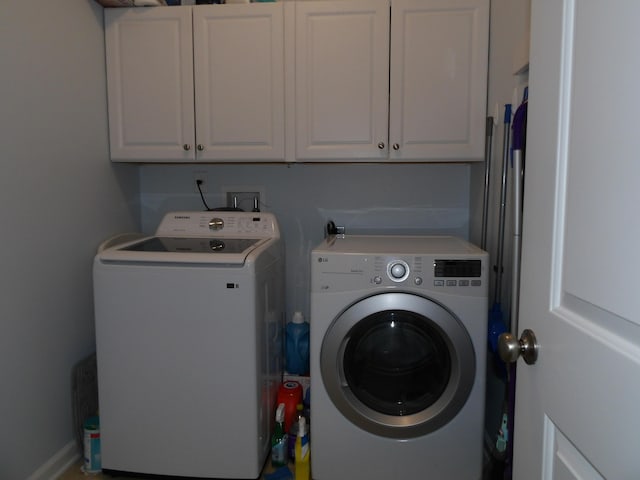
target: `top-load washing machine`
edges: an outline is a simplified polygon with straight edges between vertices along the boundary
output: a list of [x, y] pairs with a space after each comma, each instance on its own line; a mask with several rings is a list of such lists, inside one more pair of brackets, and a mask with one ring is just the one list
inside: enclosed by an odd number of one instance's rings
[[396, 479], [481, 479], [482, 460], [488, 290], [488, 253], [456, 237], [426, 236], [328, 236], [311, 254], [311, 423], [312, 475], [315, 480], [353, 479], [381, 480]]
[[283, 370], [282, 343], [284, 321], [283, 282], [283, 247], [276, 218], [270, 213], [217, 212], [175, 212], [166, 215], [153, 236], [106, 248], [97, 254], [94, 263], [94, 286], [102, 464], [106, 470], [188, 477], [221, 478], [258, 478], [269, 451], [272, 414]]

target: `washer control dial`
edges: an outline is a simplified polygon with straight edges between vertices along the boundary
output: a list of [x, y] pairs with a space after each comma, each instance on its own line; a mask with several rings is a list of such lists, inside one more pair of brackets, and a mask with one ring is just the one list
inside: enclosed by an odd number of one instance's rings
[[221, 230], [224, 226], [224, 221], [221, 217], [215, 217], [210, 220], [208, 224], [210, 230]]
[[402, 282], [408, 277], [409, 273], [409, 267], [407, 263], [401, 260], [394, 260], [388, 264], [387, 269], [387, 273], [390, 279], [395, 282]]

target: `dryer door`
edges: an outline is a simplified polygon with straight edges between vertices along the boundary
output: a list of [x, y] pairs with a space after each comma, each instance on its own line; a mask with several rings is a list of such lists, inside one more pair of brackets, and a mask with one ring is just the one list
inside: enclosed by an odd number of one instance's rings
[[460, 320], [451, 312], [439, 304], [422, 296], [394, 292], [370, 296], [354, 304], [333, 321], [323, 340], [320, 357], [322, 380], [333, 403], [348, 420], [368, 432], [389, 438], [413, 438], [433, 432], [453, 419], [466, 402], [474, 383], [476, 368], [475, 353], [470, 337]]

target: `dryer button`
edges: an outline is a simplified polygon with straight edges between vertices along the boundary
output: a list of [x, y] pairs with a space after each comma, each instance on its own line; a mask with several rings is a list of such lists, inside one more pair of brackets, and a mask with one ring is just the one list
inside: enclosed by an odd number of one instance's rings
[[388, 265], [387, 269], [387, 273], [390, 279], [395, 282], [399, 282], [403, 281], [408, 277], [409, 273], [409, 266], [403, 261], [398, 260], [393, 262]]
[[424, 280], [420, 277], [416, 277], [414, 280], [415, 285], [419, 286], [422, 285], [423, 281]]
[[391, 273], [394, 278], [402, 278], [405, 274], [406, 270], [404, 266], [401, 264], [395, 264], [391, 269]]
[[378, 285], [382, 283], [382, 279], [381, 276], [375, 276], [373, 280], [374, 283]]

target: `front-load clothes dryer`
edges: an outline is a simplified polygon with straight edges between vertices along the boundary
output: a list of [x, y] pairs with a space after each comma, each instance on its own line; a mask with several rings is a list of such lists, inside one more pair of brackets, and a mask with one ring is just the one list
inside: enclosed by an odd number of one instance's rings
[[482, 475], [482, 462], [487, 314], [488, 254], [470, 243], [454, 237], [428, 236], [347, 236], [328, 236], [311, 254], [311, 377], [312, 473], [314, 480], [355, 479], [379, 480], [427, 478], [431, 480], [479, 480]]
[[241, 479], [258, 478], [269, 451], [272, 415], [283, 370], [282, 343], [284, 320], [283, 307], [283, 247], [275, 217], [269, 213], [221, 212], [175, 212], [166, 215], [153, 236], [106, 248], [97, 253], [94, 263], [94, 285], [102, 467], [109, 471], [189, 477]]

